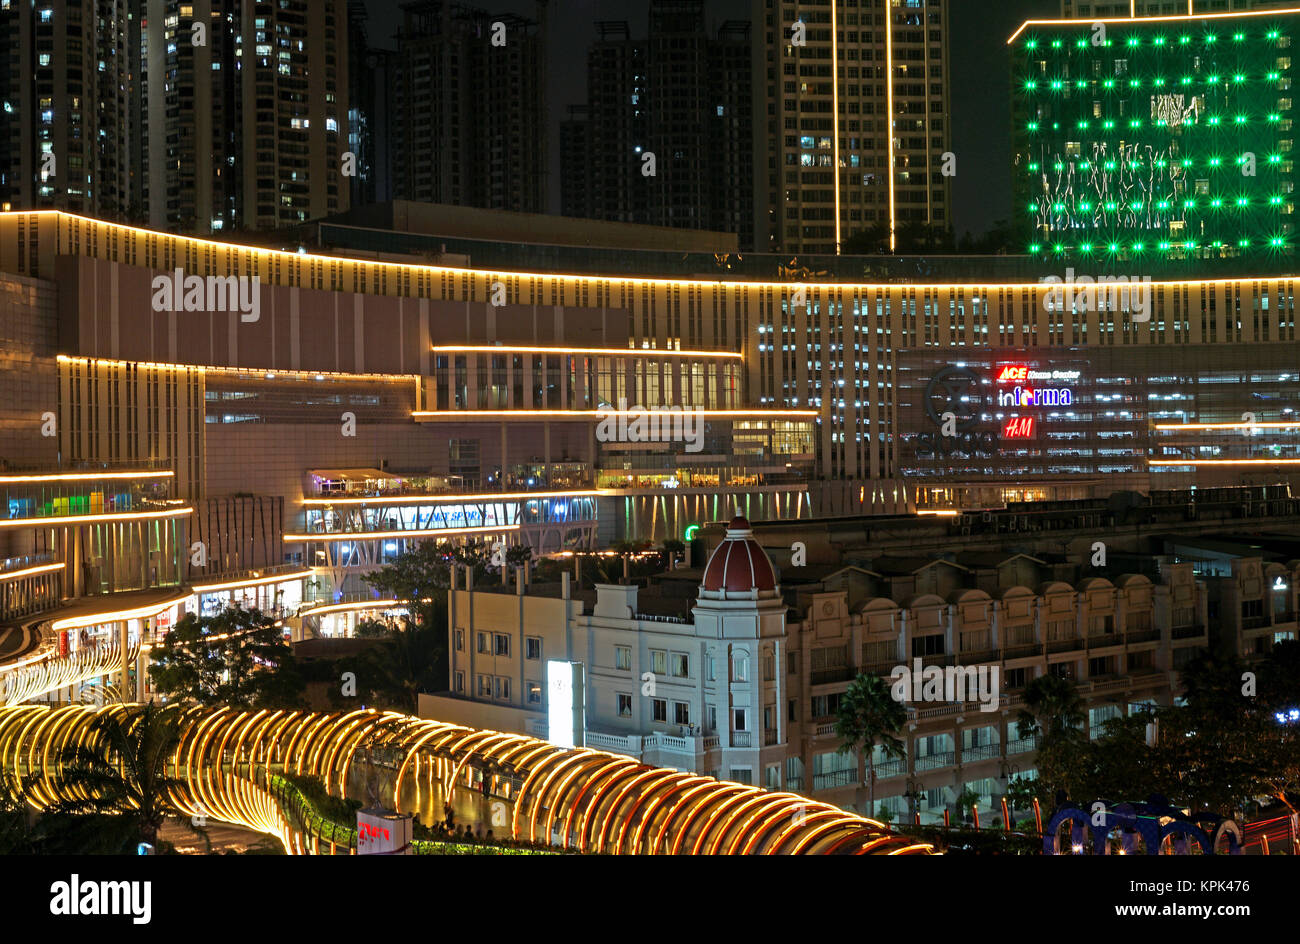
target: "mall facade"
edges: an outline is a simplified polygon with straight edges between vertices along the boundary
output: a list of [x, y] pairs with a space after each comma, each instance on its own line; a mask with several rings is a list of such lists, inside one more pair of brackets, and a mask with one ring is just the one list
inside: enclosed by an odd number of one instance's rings
[[[623, 253], [620, 262], [644, 265], [639, 275], [477, 267], [477, 249], [448, 264], [397, 260], [345, 244], [375, 235], [335, 225], [328, 254], [210, 242], [48, 211], [0, 214], [4, 350], [0, 381], [8, 408], [0, 432], [8, 472], [37, 478], [16, 483], [0, 531], [8, 571], [55, 585], [12, 591], [29, 613], [45, 593], [63, 600], [263, 578], [265, 567], [306, 570], [297, 599], [314, 610], [306, 633], [344, 633], [359, 618], [401, 616], [366, 590], [359, 578], [421, 539], [529, 544], [539, 553], [599, 547], [619, 539], [660, 541], [740, 512], [754, 521], [971, 511], [1021, 503], [1104, 497], [1113, 491], [1237, 484], [1289, 486], [1298, 466], [1294, 279], [1289, 276], [1152, 280], [1146, 307], [1062, 304], [1061, 283], [1031, 280], [1013, 259], [987, 268], [1007, 281], [858, 281], [791, 269], [749, 257], [743, 274], [709, 256]], [[40, 475], [135, 475], [131, 488], [87, 481], [68, 493], [40, 488]], [[27, 568], [60, 563], [57, 579]], [[533, 260], [537, 247], [518, 244], [519, 259]], [[564, 257], [581, 270], [582, 249]]]

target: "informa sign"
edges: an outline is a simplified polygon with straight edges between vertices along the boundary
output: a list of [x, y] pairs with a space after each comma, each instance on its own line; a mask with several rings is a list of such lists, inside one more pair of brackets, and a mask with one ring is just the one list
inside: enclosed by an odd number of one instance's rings
[[548, 709], [548, 740], [558, 746], [571, 748], [585, 746], [585, 700], [584, 667], [583, 663], [553, 660], [547, 663]]
[[357, 855], [412, 855], [412, 815], [381, 809], [370, 809], [357, 811]]

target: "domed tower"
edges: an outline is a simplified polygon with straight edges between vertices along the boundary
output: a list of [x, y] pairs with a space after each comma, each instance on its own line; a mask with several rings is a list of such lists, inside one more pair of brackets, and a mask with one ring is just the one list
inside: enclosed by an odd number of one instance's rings
[[736, 516], [729, 522], [725, 539], [713, 552], [705, 566], [694, 612], [697, 635], [728, 638], [784, 635], [784, 607], [774, 566], [754, 536], [751, 525], [744, 517]]
[[707, 669], [704, 682], [706, 732], [717, 734], [723, 754], [718, 764], [728, 777], [755, 784], [769, 780], [780, 768], [785, 752], [785, 712], [777, 707], [785, 704], [786, 611], [772, 563], [755, 538], [750, 524], [743, 516], [731, 519], [723, 542], [716, 548], [705, 567], [693, 613], [695, 633], [700, 638]]

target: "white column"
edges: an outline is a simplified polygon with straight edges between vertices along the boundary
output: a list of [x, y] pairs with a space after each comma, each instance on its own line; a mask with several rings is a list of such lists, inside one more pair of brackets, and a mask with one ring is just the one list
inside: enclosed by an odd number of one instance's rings
[[127, 656], [129, 641], [129, 620], [119, 620], [119, 638], [118, 642], [123, 659], [122, 664], [119, 683], [120, 696], [124, 701], [128, 696], [129, 674], [130, 665]]

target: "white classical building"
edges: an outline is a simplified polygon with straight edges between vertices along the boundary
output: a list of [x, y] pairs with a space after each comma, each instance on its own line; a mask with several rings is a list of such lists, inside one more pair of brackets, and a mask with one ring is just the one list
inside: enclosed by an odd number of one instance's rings
[[546, 736], [545, 675], [548, 660], [578, 661], [586, 667], [586, 746], [633, 754], [645, 761], [749, 783], [778, 786], [785, 755], [785, 677], [777, 668], [785, 662], [786, 610], [771, 562], [753, 538], [748, 521], [736, 517], [707, 565], [691, 618], [640, 612], [637, 585], [598, 585], [590, 613], [571, 593], [567, 574], [559, 598], [529, 594], [521, 584], [514, 595], [453, 587], [449, 597], [451, 696], [422, 696], [421, 713], [444, 720]]

